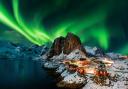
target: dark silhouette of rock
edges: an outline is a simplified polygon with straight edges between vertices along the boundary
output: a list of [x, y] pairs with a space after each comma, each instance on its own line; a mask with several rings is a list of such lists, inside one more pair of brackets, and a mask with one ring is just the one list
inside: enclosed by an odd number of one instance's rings
[[55, 39], [48, 53], [48, 58], [50, 58], [56, 55], [58, 55], [63, 52], [64, 54], [68, 54], [72, 52], [73, 50], [78, 49], [84, 53], [86, 54], [86, 52], [83, 46], [82, 45], [79, 37], [72, 33], [68, 33], [66, 37], [59, 37]]

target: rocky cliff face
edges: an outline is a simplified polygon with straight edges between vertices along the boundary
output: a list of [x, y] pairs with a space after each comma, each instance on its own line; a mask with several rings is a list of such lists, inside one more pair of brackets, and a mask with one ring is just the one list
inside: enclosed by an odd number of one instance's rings
[[83, 46], [82, 45], [79, 37], [72, 33], [68, 33], [66, 37], [59, 37], [55, 39], [48, 53], [48, 58], [50, 58], [56, 55], [58, 55], [63, 52], [64, 54], [68, 54], [72, 52], [74, 50], [78, 49], [84, 53], [85, 55], [86, 53], [86, 52]]

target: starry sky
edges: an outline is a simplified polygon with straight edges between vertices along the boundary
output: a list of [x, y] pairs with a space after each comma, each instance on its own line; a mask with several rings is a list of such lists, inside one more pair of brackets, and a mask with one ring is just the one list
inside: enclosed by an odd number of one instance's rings
[[6, 40], [14, 42], [20, 42], [30, 44], [28, 43], [33, 43], [39, 45], [40, 45], [44, 44], [48, 42], [52, 42], [55, 38], [60, 36], [64, 36], [69, 32], [71, 32], [77, 35], [81, 38], [83, 44], [93, 46], [97, 46], [102, 48], [107, 51], [111, 51], [123, 53], [124, 54], [128, 54], [128, 0], [0, 0], [0, 40]]

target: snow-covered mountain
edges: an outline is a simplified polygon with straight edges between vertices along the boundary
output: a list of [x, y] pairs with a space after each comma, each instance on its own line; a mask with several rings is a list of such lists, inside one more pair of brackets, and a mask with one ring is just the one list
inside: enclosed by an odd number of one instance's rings
[[[50, 69], [54, 69], [57, 74], [59, 74], [59, 76], [58, 77], [62, 79], [57, 83], [58, 88], [59, 87], [66, 88], [72, 88], [79, 89], [77, 88], [88, 89], [128, 89], [128, 60], [126, 59], [122, 59], [121, 57], [122, 55], [121, 54], [111, 53], [105, 53], [102, 49], [95, 47], [84, 46], [84, 50], [79, 38], [76, 35], [72, 34], [67, 34], [69, 35], [65, 37], [67, 38], [62, 37], [55, 39], [55, 40], [52, 45], [52, 46], [48, 52], [40, 57], [43, 62], [44, 67]], [[74, 45], [75, 43], [75, 47]]]
[[28, 46], [21, 44], [17, 44], [9, 42], [3, 41], [1, 42], [0, 43], [0, 48], [1, 46], [0, 51], [0, 58], [3, 59], [15, 59], [13, 58], [20, 59], [35, 59], [33, 58], [40, 56], [38, 55], [42, 55], [45, 54], [48, 49], [45, 45], [41, 46], [34, 45]]
[[[79, 74], [78, 72], [71, 72], [67, 69], [65, 65], [61, 63], [64, 60], [79, 60], [81, 58], [87, 58], [87, 57], [83, 55], [83, 54], [80, 50], [76, 49], [78, 50], [75, 50], [68, 55], [66, 55], [62, 53], [60, 55], [54, 56], [49, 60], [45, 59], [47, 60], [44, 64], [44, 66], [45, 68], [56, 69], [56, 73], [59, 73], [62, 78], [62, 80], [58, 83], [56, 84], [60, 87], [67, 87], [74, 88], [74, 87], [71, 86], [76, 85], [75, 88], [77, 88], [79, 87], [77, 86], [81, 86], [82, 88], [83, 89], [128, 89], [128, 60], [124, 60], [118, 59], [119, 58], [113, 60], [114, 64], [113, 62], [112, 66], [107, 69], [108, 73], [110, 73], [110, 75], [112, 78], [116, 76], [116, 79], [112, 80], [113, 79], [107, 79], [106, 81], [106, 85], [104, 85], [96, 84], [92, 79], [92, 75], [86, 74], [84, 76]], [[104, 56], [100, 57], [96, 60], [102, 60], [103, 58], [107, 58], [105, 57], [107, 56], [103, 57]], [[114, 57], [110, 56], [108, 56], [110, 59]], [[114, 56], [114, 53], [113, 54]]]

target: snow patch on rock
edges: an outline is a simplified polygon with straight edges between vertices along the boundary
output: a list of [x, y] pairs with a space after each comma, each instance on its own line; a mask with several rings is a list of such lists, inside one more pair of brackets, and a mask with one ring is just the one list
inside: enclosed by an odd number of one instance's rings
[[87, 53], [94, 55], [95, 55], [95, 50], [92, 49], [94, 48], [87, 46], [83, 47], [85, 48]]
[[68, 59], [71, 60], [69, 59], [74, 60], [72, 59], [76, 60], [80, 59], [81, 58], [86, 58], [85, 54], [78, 49], [75, 50], [68, 55], [67, 54], [66, 59]]
[[75, 73], [67, 75], [66, 78], [65, 76], [63, 81], [70, 84], [75, 83], [76, 84], [80, 84], [85, 82], [85, 78], [82, 77], [77, 74], [77, 72], [75, 72]]
[[61, 73], [66, 69], [64, 65], [62, 63], [56, 70], [57, 73]]

